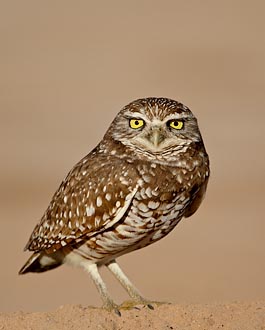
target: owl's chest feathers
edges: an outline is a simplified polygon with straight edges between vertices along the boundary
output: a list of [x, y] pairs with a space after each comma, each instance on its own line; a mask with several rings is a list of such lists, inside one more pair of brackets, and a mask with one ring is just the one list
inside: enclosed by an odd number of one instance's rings
[[201, 185], [204, 183], [206, 175], [205, 170], [199, 166], [200, 162], [196, 162], [193, 165], [185, 168], [171, 167], [154, 164], [149, 165], [145, 164], [138, 165], [137, 169], [142, 179], [139, 182], [140, 187], [133, 200], [129, 211], [123, 223], [126, 225], [115, 228], [122, 233], [126, 230], [131, 231], [136, 230], [146, 236], [151, 231], [154, 234], [152, 239], [158, 239], [166, 235], [169, 231], [173, 229], [183, 216], [187, 208], [194, 199]]
[[[172, 230], [185, 214], [185, 212], [195, 198], [198, 191], [205, 181], [207, 176], [207, 163], [203, 159], [193, 157], [193, 159], [180, 160], [178, 166], [169, 166], [148, 162], [139, 162], [135, 164], [131, 168], [134, 172], [135, 182], [138, 186], [138, 190], [131, 201], [127, 211], [122, 218], [114, 225], [108, 229], [91, 237], [83, 247], [84, 251], [82, 253], [91, 258], [103, 260], [108, 259], [110, 254], [112, 257], [121, 255], [130, 251], [144, 247], [164, 237]], [[130, 172], [127, 168], [125, 172]], [[121, 169], [121, 178], [122, 176], [122, 167]]]
[[[132, 231], [136, 230], [144, 235], [148, 235], [150, 232], [154, 233], [155, 231], [163, 229], [168, 230], [171, 226], [175, 226], [182, 216], [189, 199], [184, 192], [177, 194], [175, 192], [165, 193], [163, 194], [168, 198], [164, 199], [159, 196], [154, 196], [151, 198], [147, 197], [143, 197], [143, 193], [140, 192], [136, 194], [129, 212], [123, 223], [127, 226], [127, 230]], [[119, 226], [117, 226], [117, 230], [119, 230]]]
[[177, 161], [172, 164], [164, 165], [166, 164], [152, 163], [139, 163], [136, 167], [137, 173], [139, 178], [140, 194], [143, 199], [148, 198], [154, 199], [156, 197], [162, 201], [167, 200], [170, 202], [174, 198], [176, 194], [179, 194], [184, 191], [188, 192], [194, 190], [194, 186], [199, 187], [203, 184], [209, 175], [208, 158], [204, 153], [199, 153], [195, 156], [190, 154], [190, 157], [180, 157]]

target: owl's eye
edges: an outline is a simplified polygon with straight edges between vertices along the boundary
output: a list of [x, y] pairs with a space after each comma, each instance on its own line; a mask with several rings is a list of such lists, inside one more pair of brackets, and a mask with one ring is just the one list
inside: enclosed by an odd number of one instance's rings
[[138, 129], [144, 126], [145, 123], [144, 120], [140, 119], [130, 119], [129, 123], [130, 127], [134, 129]]
[[184, 124], [183, 121], [177, 120], [171, 120], [168, 122], [168, 126], [176, 130], [178, 130], [182, 129]]

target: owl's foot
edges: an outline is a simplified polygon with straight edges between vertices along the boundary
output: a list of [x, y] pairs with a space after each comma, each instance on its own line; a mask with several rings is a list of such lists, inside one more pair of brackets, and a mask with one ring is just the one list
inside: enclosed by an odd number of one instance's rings
[[152, 310], [154, 310], [154, 306], [153, 305], [159, 306], [163, 304], [170, 304], [166, 302], [164, 302], [152, 301], [144, 299], [140, 300], [132, 300], [124, 301], [119, 307], [119, 309], [122, 309], [127, 310], [135, 308], [135, 309], [139, 309], [142, 307], [147, 307]]
[[114, 312], [116, 315], [121, 316], [120, 307], [111, 300], [109, 300], [103, 304], [102, 308], [110, 312]]

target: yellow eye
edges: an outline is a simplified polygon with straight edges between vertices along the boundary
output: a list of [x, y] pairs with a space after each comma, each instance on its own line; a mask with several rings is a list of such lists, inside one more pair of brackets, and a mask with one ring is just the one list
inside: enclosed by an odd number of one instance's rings
[[183, 128], [183, 121], [176, 120], [173, 120], [169, 121], [169, 126], [174, 129], [179, 130]]
[[131, 128], [136, 129], [143, 127], [144, 123], [144, 120], [140, 119], [130, 119], [129, 123]]

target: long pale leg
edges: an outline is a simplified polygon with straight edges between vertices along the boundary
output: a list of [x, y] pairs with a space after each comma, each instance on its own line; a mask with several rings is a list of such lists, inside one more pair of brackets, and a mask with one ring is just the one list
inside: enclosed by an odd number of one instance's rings
[[121, 306], [128, 307], [132, 307], [138, 304], [146, 305], [147, 306], [151, 309], [153, 309], [153, 305], [152, 307], [151, 302], [144, 298], [142, 296], [136, 288], [131, 282], [121, 269], [117, 263], [116, 260], [113, 260], [107, 264], [106, 265], [108, 268], [114, 275], [128, 293], [129, 295], [133, 300], [133, 302], [126, 302]]
[[114, 310], [116, 314], [121, 315], [119, 311], [118, 307], [111, 298], [108, 292], [107, 288], [100, 275], [98, 270], [98, 266], [95, 264], [87, 264], [87, 263], [83, 265], [84, 268], [90, 275], [100, 294], [101, 298], [103, 302], [103, 307], [110, 311]]

